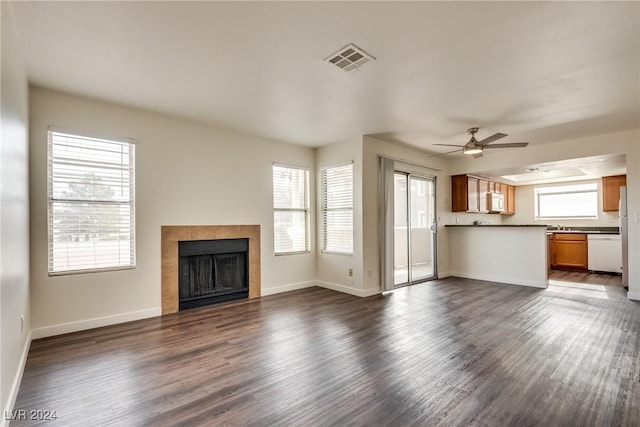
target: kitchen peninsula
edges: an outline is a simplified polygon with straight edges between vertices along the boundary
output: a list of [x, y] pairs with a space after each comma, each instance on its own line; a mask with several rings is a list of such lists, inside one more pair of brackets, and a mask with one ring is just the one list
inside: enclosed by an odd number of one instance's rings
[[546, 232], [548, 227], [544, 224], [524, 225], [469, 225], [454, 224], [445, 226], [450, 236], [451, 258], [451, 275], [460, 277], [518, 285], [542, 288], [547, 288], [548, 284], [547, 257], [548, 248]]

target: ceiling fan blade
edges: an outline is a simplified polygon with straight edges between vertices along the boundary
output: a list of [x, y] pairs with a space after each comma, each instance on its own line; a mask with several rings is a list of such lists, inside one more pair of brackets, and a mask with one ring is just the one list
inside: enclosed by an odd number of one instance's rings
[[519, 148], [526, 147], [528, 146], [528, 142], [520, 142], [516, 143], [508, 143], [493, 145], [487, 146], [482, 147], [486, 149], [497, 148]]
[[457, 147], [462, 148], [465, 146], [461, 145], [444, 144], [433, 144], [431, 145], [438, 146], [444, 146]]
[[449, 152], [441, 153], [430, 156], [428, 157], [431, 158], [441, 156], [454, 153], [456, 152], [460, 152], [463, 150], [454, 150]]
[[480, 141], [476, 142], [477, 145], [480, 145], [485, 146], [495, 141], [505, 137], [509, 135], [502, 133], [496, 133]]
[[483, 157], [483, 154], [482, 153], [478, 153], [474, 155], [473, 154], [473, 158], [478, 158]]

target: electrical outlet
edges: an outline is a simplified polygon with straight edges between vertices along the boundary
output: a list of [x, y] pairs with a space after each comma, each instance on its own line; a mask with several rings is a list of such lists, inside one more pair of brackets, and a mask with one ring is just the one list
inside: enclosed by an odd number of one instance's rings
[[460, 223], [460, 219], [457, 215], [455, 218], [455, 222], [456, 224]]
[[24, 316], [21, 316], [20, 319], [20, 324], [21, 332], [23, 335], [24, 331]]
[[353, 276], [353, 270], [354, 269], [350, 268], [348, 270], [348, 276], [351, 277]]

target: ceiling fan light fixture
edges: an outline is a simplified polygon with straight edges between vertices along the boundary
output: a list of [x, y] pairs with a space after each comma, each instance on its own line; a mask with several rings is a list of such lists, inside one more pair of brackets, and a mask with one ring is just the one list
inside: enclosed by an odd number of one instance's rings
[[492, 144], [492, 143], [509, 135], [499, 132], [481, 140], [476, 140], [475, 135], [480, 128], [475, 127], [467, 129], [467, 133], [471, 135], [470, 140], [464, 145], [437, 143], [431, 145], [439, 146], [458, 147], [458, 149], [448, 152], [437, 154], [431, 157], [441, 156], [451, 154], [455, 152], [461, 152], [465, 155], [471, 155], [475, 158], [479, 158], [483, 156], [484, 149], [513, 148], [523, 148], [528, 146], [529, 142], [518, 142], [514, 143]]
[[483, 151], [482, 147], [476, 147], [478, 146], [474, 147], [464, 147], [463, 150], [463, 154], [467, 155], [471, 155], [478, 154], [482, 153]]

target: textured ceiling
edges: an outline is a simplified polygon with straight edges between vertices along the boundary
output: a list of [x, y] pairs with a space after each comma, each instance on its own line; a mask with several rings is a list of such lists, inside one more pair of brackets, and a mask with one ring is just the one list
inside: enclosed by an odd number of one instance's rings
[[[468, 139], [464, 129], [479, 125], [478, 140], [498, 131], [511, 135], [500, 142], [529, 141], [536, 144], [640, 127], [640, 2], [148, 2], [16, 2], [12, 4], [31, 84], [195, 119], [271, 139], [312, 146], [354, 139], [366, 134], [415, 145], [434, 152], [449, 151], [444, 147], [431, 147], [435, 143], [464, 144]], [[322, 60], [348, 43], [354, 43], [377, 58], [351, 74], [344, 72]]]

